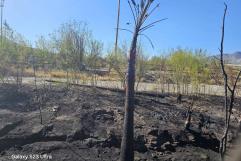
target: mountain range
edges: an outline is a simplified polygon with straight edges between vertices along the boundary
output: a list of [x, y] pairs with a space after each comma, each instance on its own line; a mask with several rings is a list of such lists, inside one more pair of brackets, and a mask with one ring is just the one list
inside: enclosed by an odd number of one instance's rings
[[[229, 54], [227, 53], [224, 54], [224, 59], [225, 63], [239, 65], [241, 65], [241, 51], [236, 51], [238, 52], [230, 53]], [[217, 58], [218, 58], [221, 56], [219, 55], [214, 56]]]
[[224, 54], [224, 58], [225, 62], [230, 64], [241, 65], [241, 52], [239, 51], [237, 52], [235, 52], [231, 54]]

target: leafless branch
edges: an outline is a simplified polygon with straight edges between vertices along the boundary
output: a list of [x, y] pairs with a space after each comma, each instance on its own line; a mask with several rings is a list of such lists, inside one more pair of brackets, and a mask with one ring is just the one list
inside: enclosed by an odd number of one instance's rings
[[141, 32], [145, 31], [145, 30], [150, 28], [154, 26], [154, 24], [158, 23], [162, 21], [167, 20], [167, 18], [163, 18], [163, 19], [158, 20], [151, 23], [145, 26], [140, 29]]
[[213, 56], [214, 59], [220, 61], [220, 57], [219, 59], [218, 56]]
[[241, 74], [241, 70], [240, 70], [237, 76], [234, 84], [233, 91], [235, 91], [237, 84], [237, 83], [240, 78]]
[[139, 4], [134, 6], [135, 11], [136, 19], [138, 19], [139, 15]]
[[132, 13], [132, 15], [136, 26], [137, 20], [137, 19], [132, 6], [129, 0], [128, 1], [128, 3]]
[[143, 36], [148, 40], [154, 50], [154, 46], [151, 39], [146, 35], [144, 34], [138, 34], [142, 36]]
[[221, 45], [220, 44], [221, 48], [219, 49], [220, 53], [220, 59], [222, 71], [225, 78], [226, 80], [227, 78], [227, 74], [224, 67], [223, 52], [223, 47], [225, 32], [225, 21], [227, 9], [227, 7], [226, 3], [224, 3], [225, 7], [223, 18], [222, 26], [222, 30]]
[[145, 21], [156, 9], [160, 6], [159, 2], [147, 15], [144, 20]]
[[133, 34], [133, 31], [132, 31], [128, 29], [123, 28], [119, 28], [119, 30], [127, 31]]
[[131, 1], [134, 7], [135, 5], [136, 7], [136, 3], [135, 0], [131, 0]]

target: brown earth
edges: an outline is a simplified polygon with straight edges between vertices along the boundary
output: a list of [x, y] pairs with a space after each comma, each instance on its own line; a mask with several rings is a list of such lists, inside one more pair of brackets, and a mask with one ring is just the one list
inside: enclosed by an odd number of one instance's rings
[[[35, 99], [36, 91], [33, 86], [25, 85], [18, 91], [15, 85], [6, 84], [0, 86], [0, 161], [5, 161], [14, 160], [12, 157], [17, 155], [28, 156], [27, 160], [31, 160], [29, 155], [35, 155], [35, 157], [41, 157], [45, 155], [51, 156], [53, 161], [115, 161], [119, 159], [120, 149], [121, 135], [123, 120], [124, 93], [121, 91], [110, 90], [102, 88], [96, 88], [85, 86], [72, 86], [69, 90], [59, 85], [55, 85], [51, 87], [42, 87], [37, 91], [42, 100]], [[218, 161], [219, 159], [218, 149], [219, 143], [218, 138], [221, 136], [224, 123], [222, 108], [223, 104], [223, 98], [216, 96], [198, 96], [194, 98], [194, 103], [192, 119], [192, 124], [190, 130], [184, 130], [184, 124], [187, 117], [187, 108], [193, 98], [184, 95], [181, 105], [176, 103], [176, 96], [171, 94], [165, 94], [141, 93], [136, 93], [135, 124], [135, 161], [142, 161]], [[231, 129], [229, 136], [229, 147], [232, 141], [239, 133], [237, 129], [238, 123], [235, 119], [239, 119], [240, 115], [238, 108], [234, 112]], [[42, 109], [43, 125], [40, 124], [39, 106]], [[240, 108], [241, 102], [240, 97], [236, 102], [235, 106]], [[198, 127], [202, 119], [204, 125], [201, 131]], [[48, 160], [35, 158], [34, 160]]]

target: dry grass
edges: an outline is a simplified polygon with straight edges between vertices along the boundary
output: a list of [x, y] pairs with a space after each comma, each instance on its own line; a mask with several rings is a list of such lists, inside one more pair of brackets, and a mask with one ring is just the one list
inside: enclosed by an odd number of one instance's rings
[[[67, 78], [67, 72], [62, 70], [55, 70], [49, 71], [47, 72], [42, 70], [38, 70], [36, 73], [36, 76], [42, 78], [59, 78], [59, 79], [63, 78]], [[94, 74], [84, 72], [80, 73], [73, 72], [69, 72], [68, 75], [70, 79], [74, 79], [87, 80], [85, 81], [91, 80], [94, 75]], [[96, 74], [96, 79], [100, 81], [117, 81], [119, 80], [119, 76], [118, 75], [115, 71], [111, 71], [110, 73], [103, 76], [97, 75]], [[24, 75], [29, 76], [34, 76], [34, 72], [33, 69], [25, 69]]]

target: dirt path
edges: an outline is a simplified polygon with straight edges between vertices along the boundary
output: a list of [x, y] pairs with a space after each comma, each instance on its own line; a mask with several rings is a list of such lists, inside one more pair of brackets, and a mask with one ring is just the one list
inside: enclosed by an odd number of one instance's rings
[[[150, 83], [140, 82], [138, 86], [138, 91], [162, 91], [164, 87], [164, 91], [167, 92], [169, 88], [169, 92], [171, 93], [175, 93], [177, 92], [176, 90], [177, 88], [175, 84], [165, 84], [163, 85], [154, 83]], [[205, 94], [211, 95], [215, 95], [222, 96], [223, 94], [223, 86], [213, 85], [200, 85], [200, 93]], [[100, 87], [113, 88], [122, 89], [122, 86], [120, 81], [104, 81], [98, 80], [96, 85]], [[50, 80], [55, 81], [66, 82], [66, 79], [62, 78], [50, 78], [52, 79], [44, 78], [37, 78], [37, 82], [41, 84], [43, 84], [44, 80]], [[23, 83], [28, 84], [34, 84], [34, 77], [23, 77]], [[86, 85], [91, 85], [91, 81], [86, 81], [84, 82], [75, 80], [74, 83], [79, 82], [79, 84]], [[188, 87], [189, 94], [190, 93], [194, 92], [191, 84]], [[8, 78], [9, 81], [13, 83], [14, 81], [14, 79], [12, 78]], [[238, 90], [237, 95], [241, 96], [241, 91], [239, 91]]]

